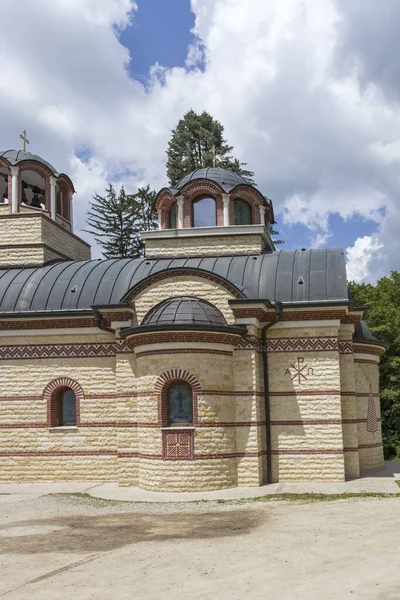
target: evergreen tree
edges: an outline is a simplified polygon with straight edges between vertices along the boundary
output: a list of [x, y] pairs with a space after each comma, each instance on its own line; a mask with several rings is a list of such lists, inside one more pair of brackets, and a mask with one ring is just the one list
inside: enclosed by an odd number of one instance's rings
[[[158, 219], [157, 212], [155, 208], [156, 191], [150, 188], [150, 184], [145, 187], [139, 188], [137, 193], [128, 197], [132, 200], [135, 217], [135, 225], [138, 233], [141, 231], [148, 231], [157, 229], [158, 225]], [[144, 244], [137, 235], [137, 247], [140, 255], [144, 255]]]
[[381, 360], [380, 373], [380, 386], [382, 421], [382, 428], [385, 458], [396, 456], [400, 459], [400, 313], [399, 309], [400, 303], [400, 273], [394, 270], [389, 277], [384, 277], [378, 280], [375, 286], [370, 284], [358, 284], [353, 282], [349, 284], [353, 299], [354, 306], [368, 306], [365, 319], [375, 338], [385, 343], [386, 351]]
[[253, 183], [252, 178], [254, 173], [244, 168], [246, 164], [231, 156], [233, 147], [228, 145], [223, 136], [224, 126], [204, 110], [200, 115], [191, 110], [186, 113], [172, 132], [172, 136], [167, 148], [167, 174], [172, 188], [183, 176], [198, 168], [215, 166], [228, 169], [244, 177], [249, 183]]
[[85, 231], [93, 235], [96, 241], [102, 248], [103, 253], [106, 258], [133, 258], [138, 257], [142, 254], [143, 246], [139, 236], [139, 231], [154, 229], [156, 225], [156, 212], [154, 206], [155, 192], [148, 186], [139, 189], [135, 195], [126, 195], [125, 190], [122, 186], [118, 194], [111, 184], [106, 188], [104, 197], [95, 193], [88, 212], [87, 227]]

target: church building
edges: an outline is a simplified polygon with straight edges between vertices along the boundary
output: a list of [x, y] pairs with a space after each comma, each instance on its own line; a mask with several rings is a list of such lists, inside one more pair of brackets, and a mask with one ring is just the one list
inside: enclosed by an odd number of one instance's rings
[[163, 188], [156, 198], [160, 229], [142, 233], [146, 256], [138, 259], [91, 260], [90, 246], [73, 232], [72, 198], [75, 190], [71, 179], [38, 156], [25, 151], [0, 151], [0, 480], [4, 482], [109, 481], [156, 491], [210, 490], [283, 481], [343, 481], [383, 467], [379, 390], [379, 361], [384, 349], [372, 336], [363, 320], [364, 307], [354, 306], [348, 290], [344, 252], [341, 248], [277, 251], [269, 234], [274, 221], [273, 205], [259, 190], [235, 173], [221, 168], [201, 168], [181, 178], [175, 189]]

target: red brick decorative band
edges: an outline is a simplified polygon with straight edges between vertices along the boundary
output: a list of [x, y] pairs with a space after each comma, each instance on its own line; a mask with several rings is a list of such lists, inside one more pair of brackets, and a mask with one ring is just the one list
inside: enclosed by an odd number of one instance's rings
[[310, 338], [276, 338], [267, 340], [267, 348], [268, 352], [303, 352], [338, 351], [339, 349], [338, 338], [332, 337], [314, 337]]
[[365, 364], [370, 364], [378, 367], [379, 365], [379, 363], [377, 361], [365, 359], [356, 359], [355, 357], [354, 362], [354, 363]]
[[[367, 423], [367, 418], [360, 418], [358, 419], [315, 419], [293, 420], [277, 420], [271, 421], [271, 426], [292, 426], [315, 425], [350, 424]], [[157, 422], [139, 422], [135, 421], [125, 422], [81, 422], [79, 428], [149, 428], [160, 429], [160, 424]], [[234, 421], [230, 422], [224, 421], [211, 421], [207, 422], [199, 422], [195, 429], [210, 428], [229, 428], [252, 427], [261, 427], [266, 425], [266, 421]], [[0, 429], [49, 428], [48, 422], [36, 423], [22, 423], [4, 423], [0, 424]], [[381, 422], [380, 417], [376, 421]]]
[[340, 396], [341, 394], [340, 390], [298, 390], [294, 391], [290, 391], [270, 392], [270, 397], [288, 397], [309, 396], [322, 396], [320, 395], [329, 396]]
[[214, 349], [207, 349], [183, 348], [181, 349], [155, 350], [149, 351], [137, 352], [136, 354], [137, 358], [141, 358], [145, 356], [161, 355], [182, 354], [206, 354], [232, 356], [233, 353], [230, 351], [226, 351]]
[[358, 447], [358, 449], [362, 449], [360, 450], [367, 449], [381, 447], [383, 446], [383, 443], [381, 442], [377, 442], [379, 443], [369, 444], [360, 444]]
[[[154, 455], [132, 451], [122, 452], [102, 450], [96, 450], [94, 451], [61, 451], [57, 452], [53, 451], [11, 452], [0, 452], [0, 458], [9, 457], [54, 457], [58, 458], [66, 456], [70, 457], [74, 456], [78, 457], [83, 456], [103, 456], [107, 457], [114, 456], [120, 458], [135, 458], [153, 460], [166, 460], [162, 455]], [[340, 455], [348, 451], [357, 451], [357, 448], [347, 448], [343, 449], [315, 449], [293, 450], [286, 449], [278, 450], [274, 450], [270, 453], [275, 456], [284, 455], [291, 455], [295, 456], [306, 455]], [[266, 455], [266, 450], [253, 452], [241, 452], [214, 454], [200, 454], [194, 455], [194, 458], [188, 460], [220, 460], [242, 458], [256, 458]]]
[[34, 345], [14, 346], [0, 346], [0, 360], [21, 360], [45, 359], [82, 358], [113, 357], [116, 353], [131, 352], [132, 350], [128, 342], [118, 340], [116, 343], [87, 343]]

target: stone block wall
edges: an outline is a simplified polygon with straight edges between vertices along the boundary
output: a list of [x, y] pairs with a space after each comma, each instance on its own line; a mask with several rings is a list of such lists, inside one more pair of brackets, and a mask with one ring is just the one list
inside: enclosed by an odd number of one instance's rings
[[91, 256], [90, 246], [85, 242], [56, 223], [43, 213], [26, 212], [15, 214], [0, 214], [0, 265], [38, 265], [57, 258], [73, 260], [89, 260]]
[[379, 357], [368, 353], [368, 348], [362, 348], [363, 352], [354, 354], [355, 388], [358, 434], [358, 447], [360, 468], [360, 472], [366, 472], [379, 469], [384, 466], [381, 426], [381, 416], [379, 396]]
[[338, 327], [319, 327], [316, 333], [311, 327], [297, 328], [294, 323], [294, 328], [270, 329], [268, 340], [272, 447], [272, 481], [318, 480], [343, 481], [345, 477], [341, 404], [341, 391], [338, 334]]
[[[266, 481], [266, 431], [262, 352], [254, 339], [249, 338], [234, 346], [233, 336], [220, 336], [221, 343], [206, 341], [150, 341], [145, 334], [134, 347], [118, 344], [113, 335], [104, 333], [86, 335], [70, 334], [67, 329], [64, 336], [30, 332], [27, 338], [5, 333], [0, 337], [0, 481], [117, 481], [122, 485], [135, 485], [152, 490], [206, 490], [237, 486], [256, 486]], [[378, 379], [378, 354], [365, 344], [360, 348], [352, 342], [351, 328], [319, 325], [297, 326], [286, 322], [268, 332], [268, 348], [272, 449], [272, 481], [313, 480], [342, 481], [383, 465]], [[175, 279], [151, 286], [136, 297], [136, 309], [139, 319], [154, 304], [167, 297], [189, 292], [214, 302], [230, 321], [227, 290], [200, 279]], [[70, 378], [82, 388], [79, 425], [75, 430], [49, 427], [46, 399], [43, 394], [47, 384], [57, 378]], [[162, 420], [162, 390], [165, 382], [184, 374], [193, 387], [196, 402], [194, 427], [172, 429], [164, 426]], [[56, 351], [60, 342], [80, 344], [85, 348], [79, 356]], [[56, 356], [38, 358], [40, 346], [54, 349]], [[21, 348], [14, 360], [4, 358], [10, 347]], [[95, 355], [105, 346], [109, 355]]]
[[159, 239], [146, 239], [146, 257], [177, 256], [202, 256], [227, 254], [260, 253], [265, 245], [260, 235], [237, 235], [205, 236], [187, 237]]

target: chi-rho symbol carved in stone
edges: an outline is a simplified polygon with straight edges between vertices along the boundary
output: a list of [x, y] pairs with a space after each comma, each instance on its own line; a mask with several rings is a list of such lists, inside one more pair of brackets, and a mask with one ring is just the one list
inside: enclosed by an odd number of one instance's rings
[[304, 357], [297, 357], [297, 364], [291, 364], [289, 368], [286, 369], [285, 374], [290, 376], [293, 381], [297, 380], [300, 386], [304, 381], [307, 381], [309, 375], [313, 375], [313, 369], [309, 367], [307, 363], [304, 362]]

